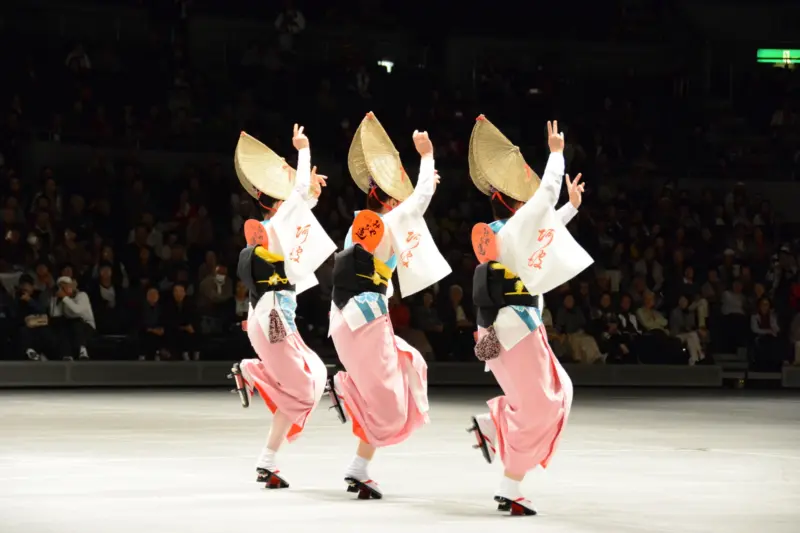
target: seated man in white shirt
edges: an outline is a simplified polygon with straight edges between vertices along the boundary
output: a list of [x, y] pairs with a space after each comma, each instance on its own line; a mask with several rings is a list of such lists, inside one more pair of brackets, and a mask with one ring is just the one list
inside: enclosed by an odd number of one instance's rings
[[71, 278], [64, 276], [57, 279], [58, 290], [50, 303], [50, 326], [56, 341], [57, 348], [62, 359], [72, 361], [77, 354], [82, 361], [89, 358], [86, 344], [89, 337], [95, 330], [95, 320], [89, 298], [87, 294], [78, 290], [77, 283]]

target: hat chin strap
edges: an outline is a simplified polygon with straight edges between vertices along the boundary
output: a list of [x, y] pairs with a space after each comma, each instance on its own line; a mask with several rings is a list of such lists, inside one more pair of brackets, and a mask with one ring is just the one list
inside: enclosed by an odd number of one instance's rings
[[371, 186], [370, 189], [368, 196], [373, 198], [381, 204], [387, 211], [387, 212], [392, 211], [393, 207], [386, 203], [382, 201], [379, 197], [376, 192], [377, 188], [377, 186]]
[[494, 189], [491, 199], [496, 199], [500, 201], [512, 214], [515, 214], [517, 210], [509, 206], [504, 200], [502, 196], [499, 191], [495, 190]]
[[259, 191], [258, 198], [257, 200], [260, 206], [264, 209], [269, 211], [273, 214], [277, 212], [277, 209], [274, 208], [266, 205], [262, 203], [261, 198], [266, 195]]

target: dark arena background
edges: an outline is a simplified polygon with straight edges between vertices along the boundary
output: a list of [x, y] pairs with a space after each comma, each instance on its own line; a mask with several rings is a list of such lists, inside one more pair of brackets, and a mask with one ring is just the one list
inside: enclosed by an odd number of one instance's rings
[[[726, 533], [800, 531], [800, 164], [800, 4], [792, 1], [713, 0], [490, 3], [361, 1], [143, 0], [8, 0], [0, 13], [1, 103], [0, 131], [0, 533], [232, 531], [259, 529], [338, 532], [479, 531]], [[430, 132], [441, 182], [425, 219], [453, 273], [423, 293], [390, 302], [394, 331], [426, 356], [429, 367], [431, 423], [402, 444], [379, 450], [375, 467], [387, 497], [362, 503], [344, 491], [341, 475], [356, 440], [322, 401], [304, 436], [281, 453], [293, 487], [271, 492], [253, 483], [253, 463], [271, 420], [260, 401], [243, 411], [227, 376], [234, 362], [254, 355], [241, 324], [247, 313], [247, 292], [235, 275], [245, 220], [259, 216], [234, 175], [233, 153], [241, 130], [258, 138], [295, 165], [291, 125], [304, 124], [319, 171], [330, 178], [314, 213], [339, 247], [364, 197], [347, 173], [347, 151], [357, 125], [369, 110], [379, 116], [416, 180], [413, 130]], [[577, 387], [566, 434], [550, 468], [529, 474], [523, 486], [541, 513], [532, 519], [503, 516], [491, 499], [501, 467], [485, 463], [464, 429], [499, 389], [474, 355], [471, 228], [491, 217], [488, 200], [470, 182], [466, 150], [477, 115], [485, 114], [513, 140], [539, 175], [547, 158], [546, 120], [557, 119], [566, 136], [567, 173], [583, 173], [587, 192], [570, 230], [596, 262], [579, 277], [546, 295], [543, 320], [554, 351]], [[298, 323], [308, 344], [333, 368], [339, 363], [328, 336], [332, 258], [317, 273], [320, 285], [298, 297]], [[72, 278], [91, 304], [95, 324], [52, 316], [61, 277]]]

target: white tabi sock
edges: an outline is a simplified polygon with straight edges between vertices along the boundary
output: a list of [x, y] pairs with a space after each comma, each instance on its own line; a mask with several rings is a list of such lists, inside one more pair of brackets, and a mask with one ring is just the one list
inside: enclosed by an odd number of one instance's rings
[[272, 450], [265, 446], [260, 455], [256, 465], [258, 469], [259, 468], [263, 468], [272, 471], [276, 471], [276, 463], [275, 458], [277, 452]]
[[367, 469], [369, 461], [356, 455], [353, 460], [346, 470], [345, 477], [352, 477], [360, 481], [365, 481], [369, 479]]
[[510, 500], [515, 500], [521, 498], [522, 494], [520, 488], [520, 482], [516, 481], [504, 476], [501, 481], [500, 486], [495, 495], [501, 496]]

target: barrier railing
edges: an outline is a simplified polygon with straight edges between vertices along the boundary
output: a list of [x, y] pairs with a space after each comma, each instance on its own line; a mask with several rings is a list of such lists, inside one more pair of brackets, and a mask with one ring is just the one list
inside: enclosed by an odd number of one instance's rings
[[[231, 381], [227, 378], [232, 362], [122, 362], [49, 362], [45, 363], [15, 362], [0, 363], [0, 388], [73, 387], [206, 387], [231, 386]], [[602, 365], [564, 365], [575, 386], [612, 387], [679, 387], [708, 388], [721, 387], [723, 383], [722, 369], [714, 366]], [[462, 363], [430, 362], [428, 370], [429, 385], [434, 386], [495, 386], [493, 375], [484, 371], [484, 365], [477, 363]], [[800, 370], [785, 380], [786, 384], [800, 384]]]

